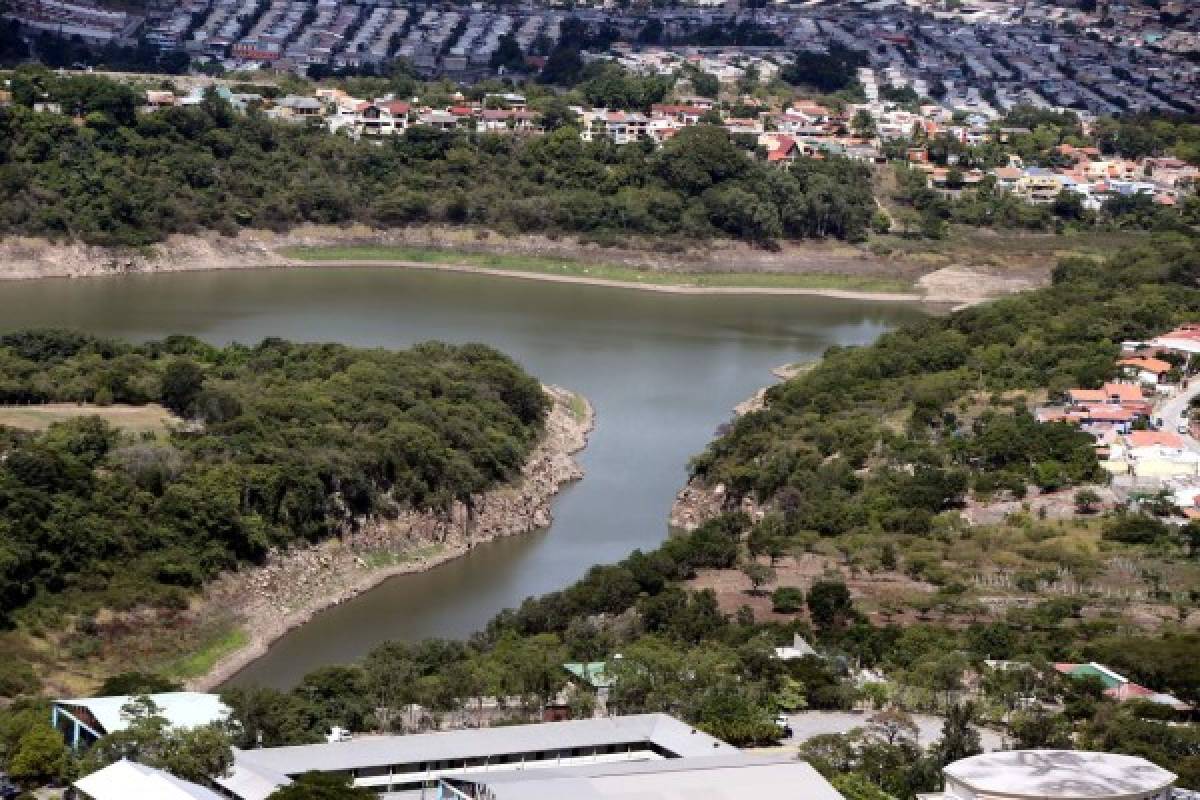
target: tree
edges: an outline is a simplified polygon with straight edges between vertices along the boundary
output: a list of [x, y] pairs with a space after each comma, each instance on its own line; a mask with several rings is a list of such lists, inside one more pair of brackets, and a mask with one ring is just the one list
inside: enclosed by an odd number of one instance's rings
[[1015, 713], [1010, 722], [1010, 730], [1018, 747], [1022, 749], [1067, 749], [1071, 748], [1070, 729], [1065, 717], [1039, 709]]
[[972, 702], [952, 704], [946, 711], [941, 738], [934, 746], [940, 765], [944, 766], [954, 762], [983, 752], [979, 733], [973, 725], [976, 709]]
[[850, 592], [843, 582], [832, 580], [821, 580], [814, 583], [807, 594], [807, 603], [811, 619], [818, 632], [826, 634], [844, 627], [854, 613]]
[[1093, 514], [1101, 501], [1100, 495], [1095, 491], [1086, 487], [1076, 491], [1074, 499], [1076, 512], [1080, 514]]
[[187, 415], [191, 410], [193, 404], [203, 387], [204, 381], [204, 372], [195, 362], [185, 359], [177, 359], [168, 364], [163, 374], [160, 393], [162, 405], [180, 415]]
[[860, 109], [855, 114], [851, 121], [850, 126], [855, 135], [860, 138], [871, 138], [875, 136], [877, 132], [876, 124], [873, 115], [865, 109]]
[[229, 732], [222, 725], [205, 725], [192, 728], [171, 731], [165, 738], [162, 749], [157, 758], [157, 766], [184, 780], [201, 783], [226, 773], [233, 763]]
[[833, 774], [829, 779], [834, 788], [847, 800], [896, 800], [896, 798], [878, 787], [865, 777], [857, 773]]
[[57, 780], [65, 775], [68, 760], [66, 747], [60, 734], [48, 724], [42, 723], [31, 728], [20, 738], [9, 764], [9, 771], [13, 778], [24, 783], [43, 783]]
[[572, 86], [578, 83], [583, 71], [584, 64], [579, 50], [561, 45], [550, 53], [538, 77], [539, 83], [566, 86]]
[[638, 43], [645, 44], [659, 44], [662, 38], [664, 27], [662, 21], [656, 17], [653, 17], [642, 27], [637, 36]]
[[719, 95], [720, 88], [718, 77], [712, 74], [698, 70], [693, 70], [688, 73], [688, 77], [696, 94], [704, 97], [715, 98]]
[[772, 594], [772, 610], [778, 613], [796, 613], [804, 608], [804, 593], [801, 589], [794, 587], [779, 587]]
[[878, 712], [868, 718], [868, 734], [878, 740], [890, 746], [894, 746], [905, 740], [916, 742], [919, 730], [917, 724], [906, 712], [898, 709], [894, 709]]
[[121, 711], [127, 727], [102, 737], [87, 750], [83, 758], [82, 771], [90, 773], [125, 758], [168, 771], [188, 781], [203, 782], [225, 773], [233, 763], [230, 732], [222, 723], [184, 729], [172, 728], [151, 698], [144, 694], [130, 699]]
[[1200, 556], [1200, 523], [1193, 520], [1184, 525], [1180, 530], [1180, 534], [1187, 546], [1189, 553], [1192, 557]]
[[494, 69], [504, 69], [511, 72], [523, 72], [526, 67], [525, 57], [515, 36], [509, 32], [499, 38], [497, 46], [490, 59], [490, 66]]
[[756, 562], [749, 562], [743, 566], [742, 571], [750, 581], [752, 586], [751, 594], [759, 594], [761, 587], [775, 580], [776, 576], [775, 570], [770, 566]]
[[279, 788], [269, 796], [268, 800], [372, 800], [377, 796], [368, 789], [353, 787], [350, 776], [313, 772], [297, 776], [290, 785]]
[[96, 692], [97, 696], [114, 696], [152, 694], [179, 691], [183, 689], [182, 684], [154, 673], [135, 671], [129, 671], [108, 677]]

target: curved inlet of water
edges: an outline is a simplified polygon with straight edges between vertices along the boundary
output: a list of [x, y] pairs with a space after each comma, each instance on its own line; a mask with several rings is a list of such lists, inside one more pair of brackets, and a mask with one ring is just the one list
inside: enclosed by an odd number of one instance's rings
[[5, 330], [31, 326], [72, 326], [99, 334], [145, 339], [186, 332], [216, 343], [257, 341], [266, 336], [367, 346], [402, 347], [430, 339], [486, 342], [512, 355], [538, 378], [586, 394], [597, 410], [597, 427], [580, 459], [588, 475], [554, 501], [554, 526], [544, 531], [478, 546], [466, 556], [423, 574], [395, 578], [347, 603], [331, 609], [286, 636], [231, 682], [286, 687], [317, 666], [354, 661], [382, 640], [465, 636], [483, 626], [496, 612], [529, 596], [564, 587], [594, 564], [616, 561], [635, 548], [654, 548], [667, 534], [666, 516], [675, 493], [685, 481], [687, 460], [702, 449], [735, 404], [772, 380], [771, 367], [816, 358], [830, 345], [866, 344], [893, 326], [921, 315], [916, 307], [814, 297], [674, 295], [456, 274], [346, 267], [321, 269], [159, 274], [83, 280], [50, 280], [0, 285], [0, 319]]

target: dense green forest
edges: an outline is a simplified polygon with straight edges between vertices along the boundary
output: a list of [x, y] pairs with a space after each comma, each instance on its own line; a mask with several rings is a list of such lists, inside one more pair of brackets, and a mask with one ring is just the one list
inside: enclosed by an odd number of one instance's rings
[[[13, 77], [14, 107], [0, 110], [0, 232], [76, 239], [106, 245], [140, 245], [158, 241], [171, 233], [213, 229], [233, 235], [242, 225], [279, 230], [304, 222], [339, 224], [357, 221], [387, 228], [425, 221], [478, 224], [505, 230], [704, 237], [727, 235], [765, 244], [781, 237], [824, 236], [863, 239], [874, 214], [868, 168], [839, 159], [806, 162], [790, 172], [769, 169], [719, 127], [699, 126], [683, 131], [660, 150], [648, 143], [620, 147], [606, 141], [584, 143], [569, 123], [549, 136], [528, 138], [488, 134], [448, 133], [418, 127], [381, 145], [272, 121], [257, 112], [239, 114], [215, 96], [196, 107], [141, 114], [136, 91], [95, 76], [61, 78], [42, 72], [24, 71]], [[35, 113], [24, 107], [44, 96], [61, 103], [65, 114]], [[595, 93], [624, 92], [624, 83], [600, 78]]]
[[516, 476], [540, 434], [549, 404], [538, 382], [503, 355], [483, 345], [449, 346], [432, 342], [401, 352], [266, 340], [257, 346], [214, 347], [184, 336], [138, 346], [65, 331], [30, 331], [0, 336], [0, 403], [162, 404], [181, 418], [171, 431], [124, 434], [97, 417], [79, 417], [35, 433], [0, 427], [0, 621], [11, 622], [14, 615], [55, 624], [55, 611], [92, 611], [100, 607], [126, 609], [141, 604], [185, 607], [189, 592], [220, 570], [261, 559], [271, 546], [316, 541], [342, 531], [368, 515], [389, 515], [412, 508], [437, 509]]

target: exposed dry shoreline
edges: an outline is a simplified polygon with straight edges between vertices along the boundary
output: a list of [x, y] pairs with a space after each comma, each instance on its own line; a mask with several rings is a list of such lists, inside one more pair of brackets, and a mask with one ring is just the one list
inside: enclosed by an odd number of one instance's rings
[[[676, 495], [669, 513], [668, 522], [670, 527], [690, 532], [709, 520], [729, 509], [726, 487], [721, 483], [710, 487], [692, 477]], [[734, 418], [766, 408], [766, 394], [770, 386], [764, 386], [733, 408]], [[781, 382], [786, 382], [814, 368], [820, 361], [810, 361], [782, 365], [772, 369], [771, 374]], [[751, 498], [744, 498], [739, 509], [757, 519], [761, 510]]]
[[[1039, 279], [1026, 275], [999, 275], [980, 267], [951, 266], [938, 269], [922, 268], [842, 244], [822, 242], [788, 243], [777, 252], [761, 251], [737, 242], [721, 241], [704, 248], [675, 253], [656, 252], [633, 245], [627, 248], [601, 248], [591, 243], [527, 235], [512, 238], [470, 229], [423, 228], [381, 232], [368, 229], [306, 226], [284, 234], [245, 230], [236, 237], [222, 237], [215, 234], [172, 235], [164, 243], [143, 248], [117, 249], [16, 237], [0, 238], [0, 281], [114, 276], [130, 274], [255, 269], [297, 269], [319, 267], [373, 266], [476, 273], [508, 278], [611, 287], [674, 294], [787, 295], [898, 302], [920, 302], [945, 306], [970, 304], [1035, 286]], [[879, 292], [831, 288], [703, 286], [643, 283], [485, 267], [400, 260], [315, 261], [290, 259], [281, 253], [288, 247], [353, 246], [362, 245], [436, 247], [453, 251], [548, 256], [617, 264], [685, 278], [688, 273], [752, 272], [765, 274], [875, 276], [913, 280], [912, 292]]]
[[271, 644], [321, 611], [348, 600], [393, 577], [424, 571], [465, 554], [476, 544], [545, 527], [552, 521], [550, 500], [565, 484], [582, 478], [583, 472], [572, 456], [585, 447], [594, 423], [594, 411], [587, 400], [560, 387], [546, 386], [554, 404], [547, 419], [545, 435], [528, 460], [518, 482], [473, 497], [472, 511], [460, 504], [446, 513], [407, 513], [394, 520], [372, 520], [353, 533], [298, 551], [272, 554], [265, 566], [223, 575], [207, 587], [195, 610], [198, 615], [237, 609], [239, 623], [249, 636], [248, 644], [220, 660], [204, 675], [189, 681], [189, 688], [206, 691], [220, 685], [266, 653]]

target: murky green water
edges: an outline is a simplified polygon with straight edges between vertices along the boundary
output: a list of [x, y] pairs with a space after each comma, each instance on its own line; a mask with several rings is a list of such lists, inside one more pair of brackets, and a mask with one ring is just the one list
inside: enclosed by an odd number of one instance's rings
[[254, 342], [266, 336], [397, 348], [428, 339], [485, 342], [508, 352], [542, 380], [585, 393], [597, 410], [597, 427], [581, 460], [588, 477], [564, 492], [554, 503], [555, 523], [550, 529], [477, 547], [469, 555], [424, 574], [396, 578], [350, 602], [323, 613], [282, 640], [234, 681], [286, 687], [316, 666], [353, 660], [384, 639], [468, 635], [501, 609], [573, 581], [592, 564], [617, 560], [633, 549], [654, 547], [667, 534], [666, 519], [674, 494], [685, 480], [687, 459], [702, 449], [735, 404], [772, 380], [770, 367], [817, 357], [831, 344], [862, 344], [921, 312], [914, 307], [822, 298], [672, 295], [456, 274], [345, 267], [328, 269], [196, 273], [0, 284], [0, 326], [6, 329], [37, 325], [72, 326], [98, 333], [142, 339], [187, 332], [214, 342]]

